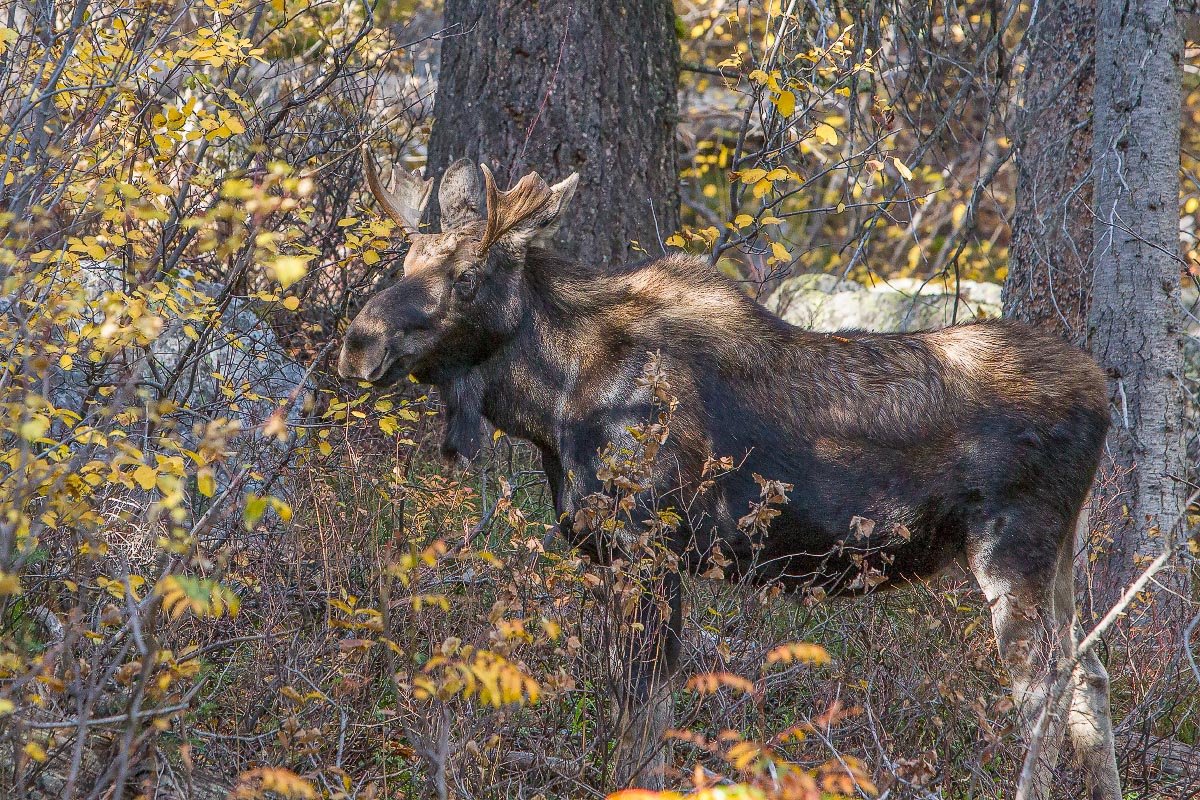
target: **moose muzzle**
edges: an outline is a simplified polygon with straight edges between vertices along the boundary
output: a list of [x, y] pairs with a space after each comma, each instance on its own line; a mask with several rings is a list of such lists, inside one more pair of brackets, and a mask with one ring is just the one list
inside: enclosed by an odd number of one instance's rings
[[363, 314], [353, 322], [346, 334], [338, 362], [338, 373], [342, 378], [364, 380], [374, 383], [383, 378], [395, 361], [395, 355], [389, 341], [390, 337], [385, 326], [368, 314]]

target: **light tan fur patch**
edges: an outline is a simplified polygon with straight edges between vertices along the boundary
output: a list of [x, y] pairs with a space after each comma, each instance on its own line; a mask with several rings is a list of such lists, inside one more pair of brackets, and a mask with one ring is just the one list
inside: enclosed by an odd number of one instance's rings
[[947, 368], [950, 377], [960, 376], [976, 386], [987, 387], [1002, 396], [1014, 399], [1028, 398], [1035, 387], [1017, 365], [1011, 364], [1012, 353], [999, 331], [983, 325], [967, 325], [947, 328], [924, 334], [933, 351]]

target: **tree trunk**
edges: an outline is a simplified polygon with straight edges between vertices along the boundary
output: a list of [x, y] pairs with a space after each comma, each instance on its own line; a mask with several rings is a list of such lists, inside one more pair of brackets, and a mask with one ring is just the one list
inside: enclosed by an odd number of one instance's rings
[[[1118, 513], [1107, 523], [1111, 544], [1099, 560], [1095, 578], [1098, 612], [1110, 606], [1150, 558], [1160, 553], [1181, 513], [1185, 496], [1185, 452], [1182, 434], [1183, 401], [1179, 379], [1183, 369], [1178, 220], [1182, 38], [1171, 0], [1099, 0], [1094, 115], [1095, 265], [1089, 335], [1091, 350], [1109, 377], [1113, 425], [1108, 444], [1120, 475]], [[1159, 593], [1156, 606], [1144, 612], [1176, 633], [1182, 608], [1168, 593]], [[1186, 574], [1178, 571], [1163, 575], [1161, 582], [1186, 595]]]
[[1091, 113], [1095, 63], [1095, 0], [1048, 0], [1040, 4], [1026, 34], [1029, 44], [1027, 63], [1021, 75], [1020, 93], [1022, 105], [1014, 138], [1017, 179], [1009, 255], [1009, 271], [1003, 286], [1004, 315], [1046, 328], [1081, 346], [1086, 336], [1091, 289], [1092, 215], [1092, 126]]
[[551, 183], [577, 171], [581, 182], [560, 237], [589, 261], [603, 263], [626, 260], [638, 249], [660, 255], [662, 242], [679, 227], [679, 195], [675, 144], [679, 52], [671, 0], [613, 3], [606, 0], [542, 0], [538, 2], [496, 2], [492, 0], [446, 0], [439, 84], [429, 151], [430, 174], [437, 174], [455, 158], [494, 159], [501, 188], [534, 169]]

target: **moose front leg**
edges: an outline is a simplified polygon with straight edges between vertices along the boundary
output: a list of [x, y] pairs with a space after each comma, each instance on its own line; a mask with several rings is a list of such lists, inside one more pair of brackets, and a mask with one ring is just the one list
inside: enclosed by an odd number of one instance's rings
[[675, 568], [661, 568], [645, 576], [617, 576], [612, 599], [613, 629], [611, 652], [616, 662], [611, 671], [614, 680], [611, 689], [615, 730], [618, 734], [613, 755], [612, 782], [616, 787], [663, 789], [670, 750], [665, 735], [674, 722], [671, 680], [679, 665], [682, 616], [680, 575]]
[[[657, 488], [671, 485], [667, 474], [656, 474], [654, 455], [666, 462], [658, 448], [642, 450], [646, 441], [662, 442], [649, 436], [620, 438], [622, 433], [633, 430], [637, 423], [631, 422], [615, 434], [607, 428], [582, 436], [580, 445], [543, 458], [554, 494], [561, 527], [571, 541], [607, 569], [597, 589], [607, 614], [603, 632], [610, 659], [608, 674], [612, 724], [600, 727], [614, 745], [609, 762], [612, 782], [616, 787], [663, 788], [668, 761], [665, 736], [672, 723], [671, 679], [679, 664], [682, 617], [680, 573], [675, 529], [666, 525], [658, 503], [670, 493]], [[619, 450], [611, 444], [601, 450], [593, 442], [615, 439], [622, 445]]]

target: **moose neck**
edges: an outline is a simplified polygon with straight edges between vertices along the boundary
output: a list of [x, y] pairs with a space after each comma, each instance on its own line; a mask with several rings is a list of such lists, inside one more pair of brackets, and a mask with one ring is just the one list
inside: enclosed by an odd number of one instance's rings
[[582, 355], [573, 325], [567, 324], [555, 310], [556, 302], [546, 303], [546, 296], [534, 294], [515, 333], [471, 377], [468, 391], [478, 397], [482, 414], [499, 429], [530, 441], [543, 451], [558, 455], [559, 433], [563, 412], [576, 385]]

